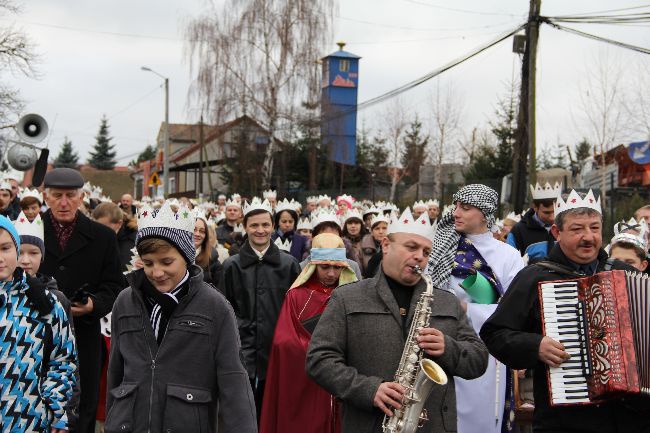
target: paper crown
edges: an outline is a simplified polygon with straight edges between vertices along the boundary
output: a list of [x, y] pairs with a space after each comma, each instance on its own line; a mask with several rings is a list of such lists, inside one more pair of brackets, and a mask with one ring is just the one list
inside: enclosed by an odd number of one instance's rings
[[93, 188], [89, 181], [86, 181], [83, 186], [83, 191], [88, 192], [88, 193], [92, 192]]
[[553, 187], [547, 182], [543, 187], [538, 183], [534, 186], [530, 184], [530, 189], [533, 200], [538, 200], [555, 199], [561, 194], [562, 190], [562, 184], [557, 181]]
[[389, 217], [385, 215], [380, 213], [372, 218], [370, 226], [373, 227], [378, 223], [381, 222], [385, 222], [387, 225], [390, 224], [390, 219]]
[[435, 224], [433, 227], [429, 221], [428, 216], [423, 214], [419, 218], [414, 220], [411, 210], [407, 207], [403, 212], [399, 218], [393, 218], [389, 224], [387, 234], [400, 233], [405, 233], [418, 235], [430, 240], [433, 242], [433, 240], [435, 233]]
[[428, 204], [421, 200], [418, 201], [416, 201], [413, 205], [413, 209], [419, 208], [428, 209]]
[[205, 215], [205, 214], [201, 209], [197, 207], [192, 210], [191, 211], [194, 216], [195, 219], [199, 219], [203, 220], [206, 224], [207, 225], [208, 224], [208, 220]]
[[148, 205], [144, 205], [140, 208], [137, 221], [139, 230], [150, 228], [163, 228], [181, 230], [193, 233], [195, 225], [195, 215], [191, 210], [184, 206], [179, 206], [178, 211], [174, 212], [169, 201], [165, 201], [159, 209], [155, 210]]
[[235, 193], [234, 192], [231, 196], [231, 200], [232, 202], [236, 202], [241, 204], [241, 196], [239, 194]]
[[627, 221], [623, 220], [619, 222], [614, 225], [614, 234], [616, 235], [627, 232], [632, 231], [636, 231], [641, 235], [647, 237], [648, 231], [648, 226], [646, 222], [642, 218], [639, 222], [633, 217]]
[[596, 199], [591, 189], [587, 193], [583, 199], [579, 193], [574, 190], [571, 191], [565, 201], [559, 194], [557, 197], [555, 212], [556, 216], [566, 211], [574, 209], [583, 208], [591, 209], [601, 214], [602, 212], [600, 198]]
[[286, 198], [277, 203], [275, 210], [276, 215], [277, 214], [283, 211], [288, 210], [294, 211], [297, 212], [297, 208], [296, 203], [293, 199], [290, 203]]
[[4, 179], [0, 181], [0, 190], [6, 190], [11, 191], [12, 189], [12, 187], [9, 181], [5, 179]]
[[141, 201], [144, 203], [151, 203], [152, 200], [150, 196], [145, 196], [147, 195], [143, 196]]
[[511, 220], [517, 223], [521, 221], [521, 215], [515, 214], [514, 212], [509, 212], [511, 213], [507, 214], [503, 221], [507, 220]]
[[393, 212], [399, 212], [399, 208], [394, 204], [390, 202], [386, 202], [381, 208], [381, 211], [386, 212], [386, 211]]
[[270, 190], [267, 190], [263, 191], [263, 198], [266, 199], [273, 199], [277, 198], [277, 192], [274, 190], [268, 189]]
[[286, 252], [290, 252], [291, 244], [291, 240], [287, 239], [284, 241], [282, 241], [281, 237], [277, 237], [274, 243], [281, 250]]
[[257, 197], [254, 197], [250, 203], [246, 202], [243, 207], [243, 212], [244, 216], [248, 215], [251, 212], [257, 210], [262, 210], [273, 214], [272, 208], [268, 200], [264, 198], [264, 202]]
[[332, 200], [330, 196], [326, 195], [319, 195], [317, 199], [319, 203], [324, 200], [326, 200], [330, 202], [330, 204]]
[[316, 196], [308, 196], [306, 199], [306, 203], [314, 204], [318, 203], [318, 197]]
[[351, 208], [355, 200], [352, 196], [345, 194], [342, 195], [337, 197], [336, 202], [337, 204], [341, 202], [342, 201], [348, 204]]
[[445, 205], [443, 209], [443, 214], [447, 214], [446, 213], [454, 210], [455, 209], [455, 205], [453, 204], [448, 204], [450, 205]]
[[439, 207], [439, 201], [436, 199], [431, 199], [433, 200], [428, 200], [426, 203], [427, 207], [429, 207], [434, 206]]
[[226, 201], [225, 206], [227, 207], [234, 206], [242, 208], [241, 207], [241, 202], [236, 200], [230, 200], [230, 199]]
[[41, 193], [36, 189], [33, 189], [25, 188], [20, 195], [20, 200], [24, 200], [23, 199], [28, 197], [32, 197], [36, 199], [42, 204], [43, 202], [43, 197]]
[[364, 217], [369, 214], [377, 214], [381, 213], [381, 210], [378, 208], [373, 206], [371, 207], [370, 207], [365, 210], [364, 209], [363, 215]]
[[344, 224], [351, 219], [355, 218], [359, 220], [359, 221], [363, 221], [363, 218], [361, 213], [356, 209], [351, 209], [353, 210], [349, 210], [344, 214], [343, 221]]
[[218, 212], [213, 218], [214, 220], [217, 224], [222, 221], [226, 219], [226, 216], [224, 212]]
[[14, 170], [9, 170], [7, 171], [2, 173], [2, 179], [5, 180], [13, 180], [19, 183], [23, 180], [24, 176], [24, 174], [18, 171]]
[[44, 228], [41, 216], [37, 214], [36, 218], [31, 222], [28, 219], [22, 210], [16, 219], [13, 223], [16, 230], [20, 236], [33, 236], [42, 240], [44, 240]]
[[217, 198], [220, 199], [225, 199], [227, 198], [225, 194], [219, 194]]
[[296, 230], [312, 230], [312, 224], [309, 218], [300, 218], [296, 228]]
[[241, 224], [236, 224], [233, 229], [233, 233], [239, 233], [244, 234], [245, 232], [245, 230], [242, 224], [240, 223]]
[[322, 223], [327, 222], [331, 222], [336, 223], [340, 228], [340, 222], [335, 213], [324, 209], [319, 211], [315, 212], [312, 219], [312, 228], [316, 227]]

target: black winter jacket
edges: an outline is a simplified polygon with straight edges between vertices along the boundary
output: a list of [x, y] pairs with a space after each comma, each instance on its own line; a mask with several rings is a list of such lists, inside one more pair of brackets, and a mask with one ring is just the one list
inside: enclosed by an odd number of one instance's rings
[[134, 271], [127, 276], [130, 286], [118, 296], [112, 314], [112, 336], [107, 385], [107, 415], [105, 426], [105, 433], [132, 432], [136, 433], [217, 432], [217, 409], [222, 414], [219, 432], [240, 433], [257, 433], [256, 412], [250, 384], [240, 357], [240, 349], [235, 317], [229, 303], [214, 288], [203, 282], [202, 270], [193, 264], [190, 268], [190, 284], [188, 293], [180, 301], [169, 320], [167, 330], [161, 344], [157, 345], [141, 289], [145, 276], [142, 270]]
[[249, 377], [253, 379], [265, 380], [269, 357], [269, 353], [278, 316], [286, 293], [300, 272], [300, 266], [293, 256], [281, 252], [275, 244], [271, 243], [264, 256], [260, 259], [248, 242], [244, 242], [238, 254], [228, 258], [223, 264], [223, 275], [220, 281], [219, 288], [233, 306], [238, 322], [243, 354]]
[[[534, 419], [534, 428], [546, 432], [612, 432], [629, 433], [642, 431], [640, 425], [650, 428], [650, 419], [629, 406], [627, 401], [615, 400], [605, 404], [556, 407], [549, 407], [549, 400], [546, 367], [538, 358], [539, 345], [542, 339], [541, 316], [538, 294], [538, 283], [542, 281], [562, 280], [574, 279], [578, 277], [544, 268], [538, 264], [533, 264], [520, 271], [501, 300], [495, 312], [483, 325], [480, 335], [493, 356], [511, 368], [516, 369], [533, 369], [535, 406]], [[555, 244], [547, 260], [571, 268], [570, 263], [559, 246]], [[607, 262], [607, 254], [601, 249], [598, 258], [597, 272], [602, 272]], [[625, 263], [613, 259], [612, 269], [634, 270]], [[650, 398], [644, 404], [650, 407]], [[637, 408], [639, 401], [631, 403]]]

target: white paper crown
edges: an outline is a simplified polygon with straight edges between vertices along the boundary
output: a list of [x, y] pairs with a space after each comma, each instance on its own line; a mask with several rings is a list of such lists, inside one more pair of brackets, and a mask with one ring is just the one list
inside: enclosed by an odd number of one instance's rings
[[297, 226], [296, 230], [312, 230], [312, 224], [309, 218], [300, 218], [298, 223]]
[[9, 181], [5, 179], [4, 179], [0, 181], [0, 190], [6, 190], [11, 191], [12, 189], [12, 187]]
[[638, 221], [633, 217], [627, 221], [623, 220], [615, 224], [614, 229], [615, 236], [616, 235], [632, 230], [639, 232], [640, 235], [647, 237], [648, 226], [644, 219]]
[[159, 209], [155, 210], [148, 205], [143, 205], [140, 209], [138, 215], [138, 231], [145, 228], [158, 227], [184, 230], [191, 233], [194, 231], [195, 223], [195, 216], [193, 212], [185, 206], [180, 205], [176, 214], [172, 209], [169, 201], [165, 201]]
[[370, 226], [373, 227], [378, 223], [381, 222], [385, 222], [387, 225], [390, 224], [390, 217], [381, 213], [372, 218]]
[[378, 208], [373, 206], [371, 207], [370, 207], [363, 212], [363, 216], [365, 217], [367, 215], [372, 213], [377, 214], [381, 213], [381, 210]]
[[358, 220], [363, 221], [363, 219], [362, 215], [359, 211], [358, 209], [353, 209], [347, 211], [344, 216], [343, 221], [344, 224], [349, 220], [353, 218], [357, 218]]
[[311, 203], [315, 204], [318, 203], [318, 197], [316, 196], [308, 196], [306, 199], [306, 203]]
[[13, 223], [15, 228], [19, 235], [26, 236], [33, 236], [38, 238], [44, 241], [44, 228], [41, 216], [37, 214], [36, 218], [31, 222], [28, 219], [22, 211], [21, 211], [17, 218]]
[[222, 221], [226, 219], [226, 216], [224, 212], [220, 212], [216, 214], [213, 219], [217, 224]]
[[394, 204], [390, 202], [386, 202], [381, 208], [381, 211], [385, 212], [388, 211], [397, 213], [399, 212], [399, 208]]
[[439, 201], [436, 199], [431, 199], [433, 200], [428, 200], [426, 203], [427, 207], [429, 207], [434, 206], [439, 207]]
[[284, 241], [282, 241], [281, 237], [277, 237], [274, 243], [281, 250], [286, 252], [290, 252], [291, 244], [291, 242], [288, 238]]
[[240, 201], [232, 200], [228, 199], [230, 200], [227, 200], [225, 205], [226, 207], [233, 206], [240, 207], [241, 209], [241, 203]]
[[323, 209], [323, 210], [318, 211], [313, 215], [312, 222], [312, 227], [315, 227], [322, 223], [327, 222], [335, 222], [340, 228], [340, 222], [335, 213], [328, 210]]
[[9, 170], [7, 171], [2, 173], [2, 176], [3, 180], [13, 180], [19, 183], [23, 180], [24, 174], [21, 172], [14, 170]]
[[538, 183], [534, 186], [530, 184], [530, 189], [533, 200], [538, 200], [555, 199], [561, 194], [562, 190], [562, 184], [557, 181], [553, 187], [547, 182], [543, 187]]
[[141, 201], [143, 202], [141, 203], [151, 203], [152, 201], [151, 197], [146, 195], [144, 196], [143, 196]]
[[243, 207], [243, 212], [244, 216], [253, 211], [258, 210], [263, 210], [269, 212], [271, 215], [273, 212], [272, 208], [267, 198], [262, 201], [257, 197], [254, 197], [250, 203], [246, 202]]
[[346, 202], [347, 203], [348, 203], [351, 207], [355, 200], [351, 195], [344, 194], [342, 195], [337, 197], [336, 202], [338, 203], [342, 201]]
[[430, 240], [433, 242], [433, 240], [435, 233], [435, 224], [433, 227], [430, 223], [427, 215], [421, 215], [418, 219], [414, 220], [411, 210], [407, 207], [399, 218], [393, 218], [389, 224], [387, 234], [400, 233], [405, 233], [418, 235]]
[[413, 205], [413, 209], [419, 208], [428, 209], [428, 204], [421, 200], [418, 201], [416, 201]]
[[240, 205], [241, 203], [241, 196], [239, 194], [235, 193], [234, 192], [231, 196], [231, 200], [230, 201], [239, 203]]
[[268, 199], [273, 199], [277, 198], [277, 191], [269, 189], [270, 190], [267, 190], [263, 191], [263, 198]]
[[317, 201], [318, 199], [318, 203], [319, 202], [323, 200], [326, 200], [330, 202], [330, 204], [332, 200], [330, 196], [326, 195], [319, 195]]
[[281, 212], [282, 211], [287, 210], [291, 210], [297, 212], [296, 203], [293, 199], [291, 203], [285, 198], [277, 203], [275, 210], [276, 214]]
[[445, 214], [449, 211], [453, 211], [455, 209], [455, 205], [453, 204], [448, 204], [450, 205], [445, 205], [443, 209], [443, 214]]
[[516, 223], [520, 222], [521, 220], [521, 215], [516, 214], [513, 212], [508, 213], [504, 219], [504, 220], [508, 220], [508, 219], [513, 221]]
[[20, 195], [20, 200], [21, 200], [28, 197], [32, 197], [36, 199], [42, 204], [43, 202], [43, 198], [42, 194], [36, 189], [33, 189], [25, 188]]
[[581, 208], [586, 208], [591, 209], [601, 214], [602, 212], [600, 198], [596, 199], [591, 189], [590, 189], [583, 199], [577, 191], [572, 190], [569, 194], [565, 202], [560, 195], [558, 195], [555, 210], [555, 214], [556, 216], [563, 212], [574, 209]]
[[233, 233], [239, 233], [244, 234], [245, 232], [245, 230], [242, 224], [240, 223], [241, 224], [236, 224], [233, 229]]

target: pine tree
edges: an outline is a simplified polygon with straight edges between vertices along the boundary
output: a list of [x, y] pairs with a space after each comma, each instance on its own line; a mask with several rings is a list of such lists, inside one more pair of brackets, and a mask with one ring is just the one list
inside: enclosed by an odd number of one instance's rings
[[426, 162], [426, 150], [430, 137], [422, 134], [422, 124], [416, 115], [415, 119], [410, 123], [409, 128], [404, 137], [404, 151], [401, 160], [402, 166], [405, 170], [405, 181], [410, 184], [419, 183], [419, 177], [420, 167]]
[[93, 151], [90, 153], [90, 157], [87, 162], [94, 168], [102, 170], [112, 170], [116, 164], [115, 158], [116, 152], [114, 149], [115, 145], [109, 144], [113, 137], [110, 137], [108, 127], [107, 119], [104, 115], [101, 120], [99, 131], [96, 137], [96, 143], [93, 147]]
[[78, 168], [78, 154], [74, 150], [71, 142], [66, 135], [63, 143], [59, 153], [54, 160], [53, 165], [55, 168], [59, 168], [63, 167], [68, 168]]
[[146, 146], [146, 147], [138, 156], [135, 160], [132, 161], [128, 164], [135, 167], [136, 166], [141, 162], [150, 160], [155, 158], [156, 156], [156, 149], [150, 144]]

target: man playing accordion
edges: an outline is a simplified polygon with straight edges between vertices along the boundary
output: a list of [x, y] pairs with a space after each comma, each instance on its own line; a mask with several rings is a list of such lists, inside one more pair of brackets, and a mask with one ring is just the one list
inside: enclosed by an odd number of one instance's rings
[[513, 369], [533, 369], [535, 406], [533, 425], [535, 432], [560, 432], [567, 433], [612, 432], [629, 433], [650, 431], [650, 399], [639, 396], [612, 399], [596, 404], [582, 404], [550, 405], [549, 386], [547, 379], [547, 367], [559, 367], [568, 362], [571, 357], [565, 345], [542, 333], [542, 314], [538, 293], [538, 283], [545, 281], [570, 280], [609, 270], [634, 270], [623, 262], [610, 259], [602, 248], [602, 213], [599, 200], [595, 200], [591, 191], [584, 196], [572, 191], [566, 200], [557, 199], [555, 222], [551, 230], [557, 241], [546, 260], [523, 269], [516, 277], [494, 313], [483, 325], [480, 334], [492, 355]]

